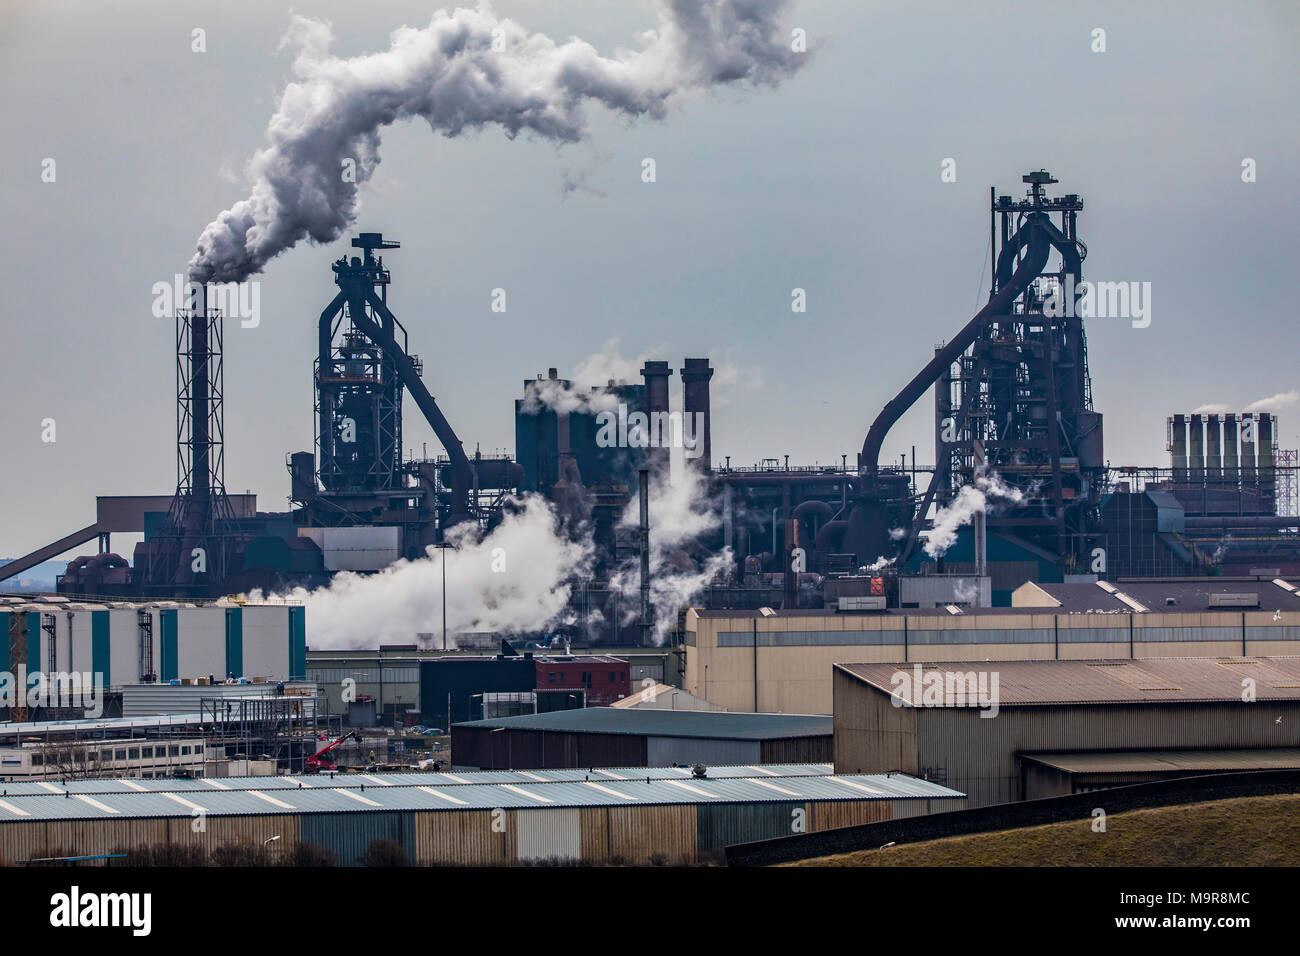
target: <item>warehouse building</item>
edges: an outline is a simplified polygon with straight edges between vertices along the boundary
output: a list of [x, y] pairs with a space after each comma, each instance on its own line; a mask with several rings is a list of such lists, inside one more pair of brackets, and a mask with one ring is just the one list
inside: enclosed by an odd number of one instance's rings
[[461, 721], [478, 720], [491, 715], [484, 707], [494, 697], [514, 695], [527, 698], [525, 712], [543, 712], [606, 705], [630, 694], [630, 668], [627, 660], [603, 655], [535, 655], [530, 652], [512, 653], [490, 657], [452, 656], [422, 661], [420, 665], [420, 698], [423, 720], [445, 727]]
[[[584, 698], [592, 705], [602, 693], [608, 701], [665, 680], [670, 652], [662, 649], [621, 649], [616, 659], [594, 653], [590, 656], [619, 661], [614, 669], [619, 676], [611, 682], [606, 668], [603, 680], [596, 680], [600, 668], [575, 666], [582, 656], [543, 655], [536, 657], [531, 679], [527, 667], [509, 665], [489, 671], [473, 667], [452, 670], [456, 661], [493, 661], [497, 658], [452, 651], [421, 650], [416, 644], [382, 646], [376, 650], [339, 651], [307, 649], [307, 678], [318, 683], [329, 698], [332, 714], [349, 710], [344, 697], [374, 699], [376, 715], [382, 724], [417, 723], [443, 728], [456, 720], [482, 719], [484, 694], [530, 694], [542, 689], [540, 708], [553, 702], [556, 687], [563, 687], [563, 700]], [[558, 668], [554, 683], [540, 661], [555, 660], [575, 669], [571, 679], [562, 680]], [[591, 695], [585, 695], [583, 673], [591, 674]], [[454, 710], [454, 720], [448, 721], [448, 709]], [[621, 674], [626, 669], [626, 690]]]
[[1300, 767], [1300, 658], [1226, 657], [1127, 660], [839, 664], [834, 669], [834, 766], [838, 773], [872, 773], [896, 769], [967, 792], [972, 807], [1094, 789], [1109, 778], [1118, 783], [1231, 769]]
[[832, 705], [832, 667], [841, 662], [1048, 660], [1300, 654], [1300, 582], [1267, 578], [1207, 579], [1107, 583], [1025, 584], [1014, 592], [1012, 608], [895, 608], [881, 611], [789, 610], [688, 610], [686, 617], [684, 690], [731, 711], [831, 714]]
[[[61, 597], [44, 596], [34, 599], [0, 596], [0, 632], [18, 640], [25, 649], [26, 672], [101, 674], [104, 687], [113, 691], [129, 684], [205, 678], [257, 677], [273, 681], [303, 678], [306, 662], [305, 607], [286, 603], [244, 604], [216, 603], [199, 606], [166, 602], [143, 604], [120, 602], [101, 604], [73, 602]], [[18, 670], [12, 653], [7, 658], [10, 672]]]
[[452, 755], [456, 767], [495, 769], [574, 768], [587, 767], [794, 763], [830, 761], [832, 752], [832, 719], [827, 716], [756, 714], [609, 707], [565, 711], [456, 724], [452, 728]]
[[[902, 775], [838, 776], [822, 765], [810, 767], [751, 767], [712, 771], [703, 779], [682, 768], [635, 769], [636, 779], [613, 771], [588, 773], [351, 775], [180, 781], [72, 781], [65, 784], [14, 784], [0, 798], [0, 865], [15, 865], [31, 859], [118, 853], [160, 845], [184, 845], [211, 852], [234, 843], [274, 846], [274, 853], [291, 854], [299, 843], [311, 843], [331, 853], [339, 865], [357, 865], [376, 839], [397, 842], [409, 861], [419, 864], [504, 865], [562, 861], [687, 864], [715, 860], [725, 845], [962, 808], [962, 795], [948, 788]], [[206, 825], [196, 833], [193, 821], [201, 813]]]

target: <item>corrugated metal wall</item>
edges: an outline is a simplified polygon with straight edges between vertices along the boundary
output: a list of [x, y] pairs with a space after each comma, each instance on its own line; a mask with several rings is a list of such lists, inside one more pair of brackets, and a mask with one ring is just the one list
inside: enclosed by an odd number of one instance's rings
[[413, 863], [417, 858], [415, 814], [409, 812], [389, 811], [359, 811], [343, 813], [323, 814], [309, 814], [301, 816], [301, 839], [325, 848], [334, 853], [340, 866], [358, 866], [374, 840], [390, 840], [399, 844]]
[[564, 769], [601, 766], [647, 766], [646, 738], [638, 735], [584, 734], [507, 729], [496, 733], [490, 728], [454, 726], [452, 730], [452, 750], [456, 767], [490, 769]]
[[516, 857], [519, 862], [575, 860], [581, 859], [582, 846], [580, 820], [580, 808], [564, 808], [560, 809], [540, 809], [516, 813]]
[[833, 761], [833, 737], [829, 735], [778, 739], [763, 741], [761, 747], [761, 762], [780, 764], [829, 763]]
[[110, 819], [90, 821], [62, 820], [6, 823], [0, 827], [0, 865], [16, 865], [27, 859], [61, 856], [85, 856], [117, 853], [157, 846], [179, 845], [200, 847], [209, 853], [219, 848], [239, 843], [263, 845], [273, 837], [279, 836], [277, 852], [288, 852], [300, 839], [300, 821], [297, 815], [268, 815], [195, 818], [162, 818]]
[[511, 815], [502, 810], [469, 810], [444, 813], [424, 813], [415, 815], [417, 859], [422, 864], [501, 865], [511, 861], [510, 849], [514, 842], [512, 831], [515, 823]]
[[698, 849], [698, 830], [696, 805], [686, 804], [643, 807], [613, 807], [603, 808], [607, 816], [609, 858], [633, 864], [642, 864], [658, 861], [674, 864], [696, 861]]
[[646, 766], [663, 767], [701, 763], [708, 765], [743, 765], [762, 761], [760, 741], [754, 740], [740, 740], [670, 737], [646, 737]]
[[301, 841], [332, 851], [339, 866], [358, 866], [374, 840], [391, 840], [401, 846], [412, 864], [495, 865], [569, 859], [585, 863], [676, 864], [712, 861], [722, 846], [961, 807], [961, 800], [864, 800], [860, 801], [798, 801], [744, 804], [700, 804], [416, 812], [380, 811], [252, 816], [208, 816], [199, 831], [191, 818], [106, 819], [83, 821], [24, 821], [0, 823], [0, 865], [14, 865], [31, 858], [105, 854], [158, 845], [196, 846], [209, 853], [232, 844], [266, 845], [275, 837], [270, 853], [290, 854]]
[[717, 851], [728, 845], [794, 835], [806, 831], [808, 811], [804, 801], [749, 804], [700, 804], [697, 809], [697, 846], [700, 859], [708, 859]]

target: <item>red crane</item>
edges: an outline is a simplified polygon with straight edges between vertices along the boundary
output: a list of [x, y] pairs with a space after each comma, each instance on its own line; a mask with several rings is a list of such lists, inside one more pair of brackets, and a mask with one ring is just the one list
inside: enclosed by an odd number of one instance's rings
[[317, 752], [306, 757], [305, 772], [310, 773], [330, 772], [336, 770], [336, 760], [329, 754], [350, 738], [358, 737], [356, 731], [351, 731], [333, 741]]

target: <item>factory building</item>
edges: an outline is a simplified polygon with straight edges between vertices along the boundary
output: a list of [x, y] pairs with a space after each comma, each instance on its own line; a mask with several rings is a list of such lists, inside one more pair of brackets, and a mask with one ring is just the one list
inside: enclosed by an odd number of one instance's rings
[[834, 670], [835, 770], [840, 773], [870, 773], [892, 768], [961, 790], [975, 807], [1093, 789], [1107, 778], [1129, 782], [1215, 770], [1300, 766], [1300, 658], [1200, 657], [1102, 660], [838, 664]]
[[[231, 765], [264, 763], [271, 772], [277, 767], [302, 770], [305, 753], [314, 753], [319, 745], [317, 737], [324, 715], [324, 702], [311, 687], [292, 686], [281, 696], [210, 696], [193, 700], [195, 712], [141, 716], [0, 722], [0, 781], [82, 779], [87, 787], [99, 783], [111, 788], [124, 786], [102, 778], [158, 779], [181, 775], [195, 777], [227, 775]], [[232, 686], [228, 688], [182, 688], [207, 692], [250, 688]]]
[[461, 721], [481, 719], [491, 713], [491, 703], [513, 694], [512, 704], [524, 707], [523, 712], [543, 713], [548, 711], [607, 705], [630, 694], [630, 669], [628, 660], [602, 655], [533, 655], [530, 651], [519, 655], [512, 652], [491, 657], [450, 656], [421, 661], [420, 666], [420, 709], [424, 720], [445, 728]]
[[487, 769], [513, 769], [683, 765], [688, 764], [757, 764], [829, 761], [832, 723], [830, 717], [782, 714], [743, 714], [703, 711], [673, 711], [633, 708], [589, 708], [458, 724], [452, 726], [452, 756], [456, 767]]
[[[627, 694], [621, 675], [626, 668], [628, 689], [637, 690], [663, 682], [668, 675], [671, 652], [660, 648], [630, 649], [616, 657], [590, 654], [592, 658], [614, 663], [616, 681], [609, 682], [607, 667], [603, 681], [597, 681], [598, 665], [587, 667], [574, 665], [582, 656], [535, 655], [534, 676], [529, 684], [526, 667], [512, 673], [509, 689], [479, 686], [470, 671], [443, 671], [440, 664], [428, 670], [432, 683], [427, 699], [421, 695], [425, 662], [471, 659], [479, 662], [496, 659], [464, 653], [423, 650], [414, 645], [385, 645], [374, 651], [308, 650], [307, 679], [316, 682], [329, 701], [331, 713], [346, 713], [345, 688], [351, 698], [369, 698], [375, 702], [376, 717], [384, 724], [423, 722], [434, 727], [447, 728], [448, 694], [465, 705], [457, 719], [480, 719], [483, 693], [528, 694], [542, 688], [541, 699], [534, 697], [534, 704], [543, 707], [548, 705], [549, 671], [543, 670], [545, 662], [552, 660], [574, 668], [574, 682], [564, 680], [565, 696], [583, 690], [583, 673], [592, 674], [592, 692], [585, 697], [590, 705], [604, 688], [615, 687], [614, 701], [619, 693]], [[462, 680], [455, 674], [470, 674]]]
[[1027, 583], [1015, 592], [1013, 608], [886, 609], [877, 611], [791, 610], [728, 611], [691, 609], [686, 613], [684, 690], [731, 711], [806, 713], [832, 712], [832, 666], [844, 662], [899, 662], [958, 660], [999, 661], [1179, 657], [1258, 654], [1274, 656], [1300, 654], [1300, 583], [1281, 579], [1214, 579], [1048, 584]]
[[[338, 865], [357, 865], [376, 839], [397, 842], [410, 862], [427, 865], [508, 865], [559, 861], [688, 864], [714, 860], [725, 845], [962, 808], [961, 793], [904, 775], [838, 776], [821, 766], [712, 769], [702, 778], [683, 768], [635, 769], [636, 778], [614, 772], [358, 775], [156, 782], [78, 781], [50, 785], [14, 784], [0, 800], [0, 865], [15, 865], [31, 859], [118, 853], [159, 845], [182, 845], [210, 852], [234, 843], [272, 846], [275, 854], [289, 854], [302, 842], [331, 852]], [[197, 833], [191, 823], [200, 809], [207, 825]]]
[[46, 596], [33, 600], [0, 596], [0, 631], [9, 635], [8, 672], [17, 673], [20, 663], [29, 674], [89, 673], [102, 680], [104, 688], [115, 693], [130, 684], [257, 678], [274, 682], [301, 678], [305, 671], [305, 608], [290, 604], [179, 604], [168, 602], [141, 604], [118, 602], [101, 604], [74, 602]]

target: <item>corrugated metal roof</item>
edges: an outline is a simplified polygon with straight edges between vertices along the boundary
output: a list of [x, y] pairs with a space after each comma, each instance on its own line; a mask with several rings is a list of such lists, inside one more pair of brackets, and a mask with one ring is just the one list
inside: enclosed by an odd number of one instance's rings
[[[1300, 657], [1250, 658], [1153, 658], [1105, 660], [976, 661], [923, 663], [922, 675], [935, 671], [947, 674], [994, 673], [998, 674], [997, 703], [1002, 707], [1022, 705], [1154, 702], [1241, 702], [1245, 678], [1253, 678], [1256, 700], [1300, 701]], [[908, 701], [915, 664], [835, 664], [840, 669], [892, 696], [898, 686], [901, 698]], [[910, 682], [900, 685], [893, 677], [902, 671]]]
[[675, 711], [596, 707], [459, 723], [455, 727], [497, 728], [578, 733], [589, 733], [718, 739], [769, 740], [773, 739], [832, 735], [834, 719], [830, 716], [696, 711]]
[[[1300, 602], [1295, 595], [1270, 580], [1260, 579], [1235, 580], [1220, 578], [1206, 578], [1197, 580], [1125, 580], [1113, 582], [1113, 587], [1147, 607], [1147, 613], [1191, 613], [1231, 611], [1300, 611]], [[1022, 612], [1037, 610], [1041, 613], [1129, 612], [1129, 607], [1094, 583], [1038, 583], [1038, 587], [1060, 602], [1060, 608], [1017, 608]], [[1255, 608], [1209, 608], [1209, 595], [1227, 593], [1250, 593], [1259, 595], [1259, 606]]]
[[98, 731], [122, 731], [137, 728], [155, 728], [173, 725], [188, 725], [201, 723], [201, 715], [197, 713], [154, 716], [57, 720], [34, 722], [0, 722], [0, 736], [25, 735], [29, 734], [38, 735], [50, 731], [74, 731], [88, 733]]
[[[691, 779], [692, 771], [686, 767], [652, 768], [628, 768], [560, 769], [519, 771], [480, 771], [425, 773], [307, 775], [180, 779], [103, 778], [0, 783], [0, 795], [39, 795], [66, 791], [76, 794], [160, 792], [210, 792], [218, 790], [278, 790], [306, 788], [367, 789], [379, 786], [425, 786], [452, 787], [469, 785], [634, 780]], [[831, 775], [834, 771], [830, 764], [708, 766], [709, 777], [717, 779], [757, 778], [764, 779]]]
[[1111, 752], [1023, 753], [1022, 758], [1072, 773], [1108, 773], [1182, 771], [1220, 771], [1286, 769], [1300, 768], [1300, 748], [1256, 748], [1182, 751], [1131, 751]]
[[757, 778], [659, 779], [477, 784], [457, 786], [376, 786], [359, 789], [320, 786], [300, 789], [211, 790], [181, 790], [87, 794], [29, 794], [0, 796], [0, 823], [57, 819], [102, 819], [140, 817], [190, 817], [200, 812], [211, 816], [350, 812], [546, 808], [718, 803], [760, 803], [802, 800], [827, 801], [856, 801], [876, 799], [960, 799], [963, 794], [937, 784], [900, 774], [888, 775], [822, 775], [761, 779]]
[[[1207, 578], [1198, 580], [1123, 580], [1114, 582], [1114, 586], [1146, 607], [1149, 613], [1185, 613], [1235, 610], [1231, 608], [1208, 608], [1209, 593], [1259, 592], [1260, 606], [1251, 610], [1270, 611], [1300, 611], [1300, 593], [1289, 592], [1271, 580], [1259, 578], [1241, 580]], [[1093, 583], [1034, 583], [1061, 603], [1059, 607], [1021, 607], [963, 608], [963, 617], [975, 618], [1015, 615], [1063, 613], [1130, 613], [1131, 608]], [[922, 618], [949, 617], [941, 608], [890, 608], [885, 611], [847, 614], [828, 609], [776, 609], [772, 618], [833, 617], [847, 622], [895, 617]], [[712, 620], [725, 619], [746, 620], [766, 617], [760, 611], [741, 609], [692, 609], [699, 617]], [[1165, 598], [1174, 597], [1175, 604], [1167, 605]]]

